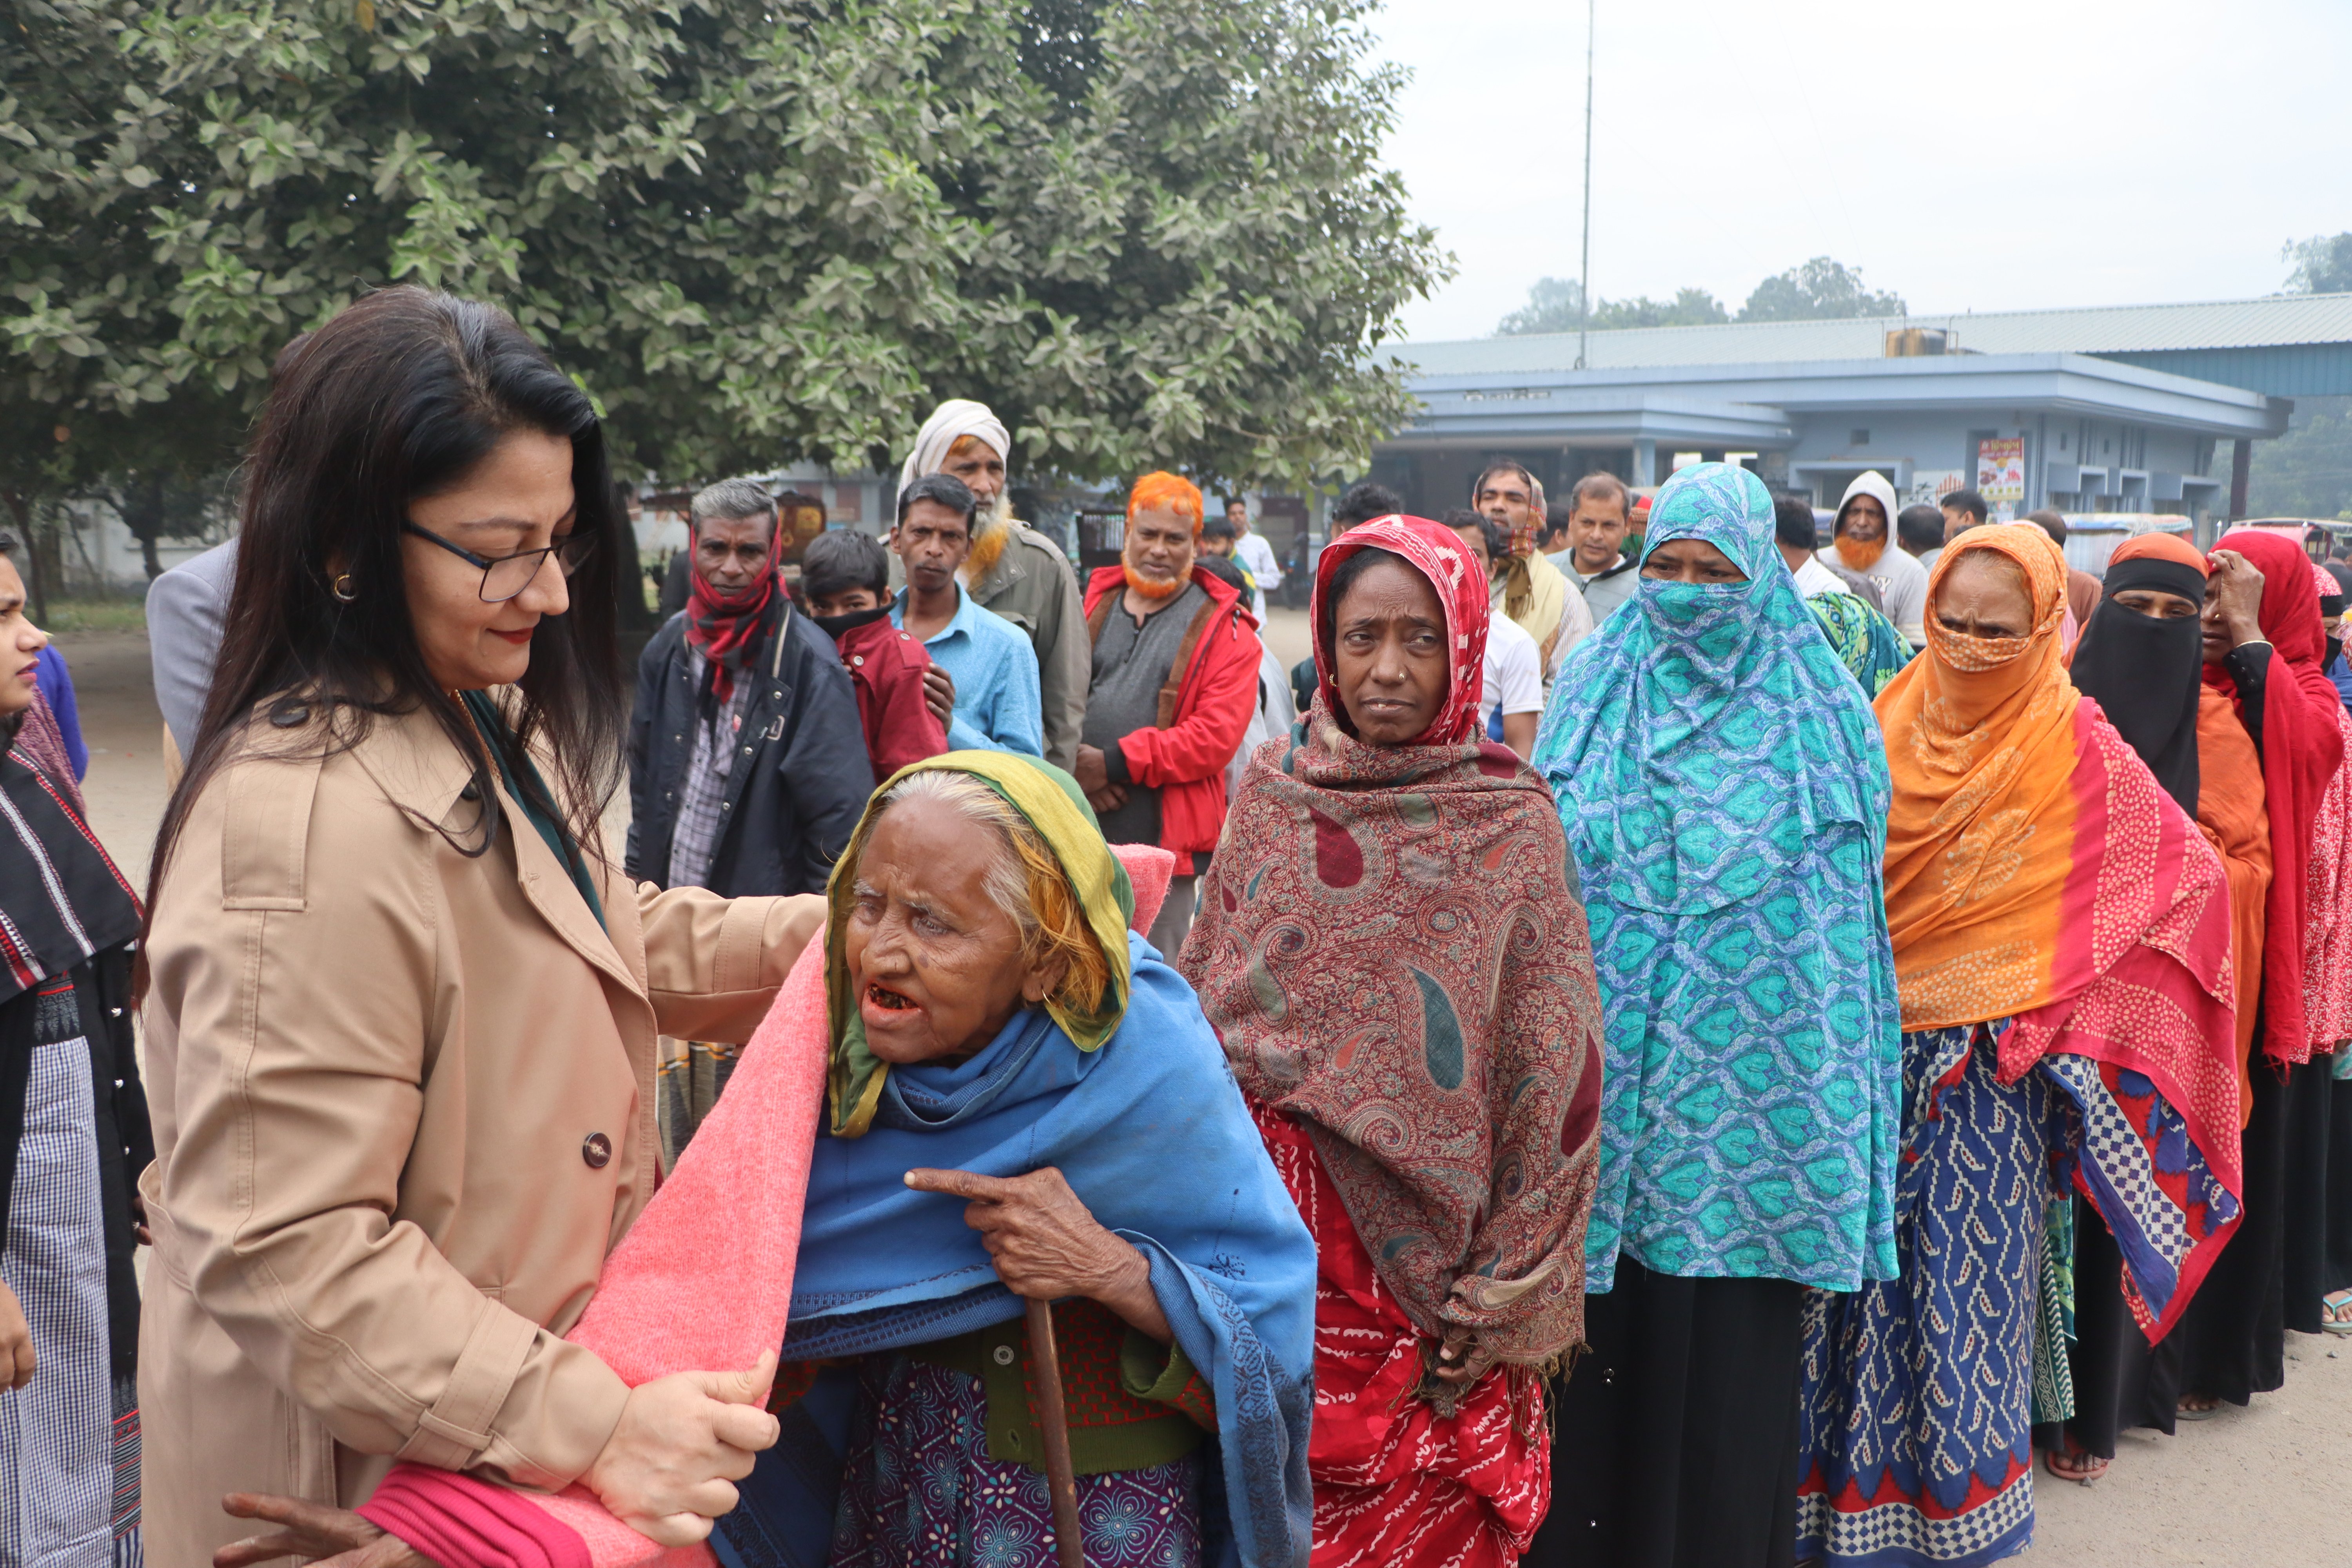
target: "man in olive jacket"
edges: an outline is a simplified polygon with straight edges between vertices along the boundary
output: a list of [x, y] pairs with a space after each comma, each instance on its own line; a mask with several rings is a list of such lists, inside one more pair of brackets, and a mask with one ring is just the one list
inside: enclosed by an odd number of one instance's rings
[[949, 473], [963, 482], [978, 501], [971, 553], [961, 575], [972, 601], [1019, 627], [1029, 638], [1037, 657], [1045, 760], [1068, 772], [1076, 764], [1091, 673], [1091, 650], [1076, 577], [1061, 548], [1028, 524], [1012, 517], [1004, 489], [1010, 435], [984, 404], [952, 398], [940, 405], [922, 427], [900, 474], [899, 491], [930, 473]]
[[701, 886], [727, 896], [821, 893], [874, 785], [855, 689], [832, 640], [793, 605], [773, 570], [775, 510], [764, 489], [751, 480], [729, 480], [705, 489], [691, 503], [693, 575], [688, 606], [658, 630], [641, 655], [629, 745], [632, 809], [625, 863], [629, 877], [662, 887]]

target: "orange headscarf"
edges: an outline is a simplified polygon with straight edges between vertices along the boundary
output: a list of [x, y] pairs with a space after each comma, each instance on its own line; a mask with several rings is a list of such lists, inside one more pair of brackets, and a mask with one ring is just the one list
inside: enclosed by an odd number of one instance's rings
[[[1971, 529], [1945, 550], [1931, 575], [1925, 654], [1898, 674], [1874, 703], [1886, 740], [1895, 792], [1885, 856], [1886, 902], [1906, 1031], [2007, 1017], [2052, 999], [2052, 962], [2062, 896], [2071, 870], [2078, 694], [2063, 666], [2058, 632], [2066, 609], [2063, 558], [2039, 528], [2007, 525]], [[1948, 631], [1933, 613], [1937, 595], [1958, 562], [1988, 551], [2018, 567], [2031, 594], [2032, 628], [2023, 638], [1989, 639]]]

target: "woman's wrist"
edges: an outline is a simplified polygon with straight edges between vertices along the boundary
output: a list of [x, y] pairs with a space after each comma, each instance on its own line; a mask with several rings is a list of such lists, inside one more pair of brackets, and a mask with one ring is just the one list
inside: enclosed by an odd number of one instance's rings
[[1097, 1289], [1088, 1294], [1111, 1310], [1130, 1326], [1162, 1344], [1171, 1342], [1172, 1331], [1151, 1288], [1150, 1262], [1141, 1250], [1108, 1230], [1106, 1236], [1116, 1254], [1108, 1259]]

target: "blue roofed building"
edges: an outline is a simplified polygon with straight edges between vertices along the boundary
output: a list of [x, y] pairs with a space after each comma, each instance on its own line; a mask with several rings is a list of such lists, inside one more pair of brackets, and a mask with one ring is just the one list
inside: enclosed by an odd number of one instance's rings
[[1604, 468], [1637, 486], [1654, 484], [1684, 462], [1743, 461], [1770, 482], [1833, 506], [1853, 477], [1869, 468], [1887, 475], [1906, 504], [1962, 486], [1983, 489], [2011, 515], [2044, 506], [2070, 512], [2175, 512], [2210, 524], [2243, 513], [2244, 497], [2225, 494], [2230, 471], [2243, 484], [2251, 442], [2284, 434], [2296, 397], [2352, 395], [2352, 293], [2188, 304], [1640, 329], [1409, 343], [1386, 352], [1406, 365], [1422, 416], [1376, 449], [1372, 473], [1426, 515], [1465, 503], [1478, 469], [1496, 456], [1520, 460], [1558, 497], [1582, 474]]

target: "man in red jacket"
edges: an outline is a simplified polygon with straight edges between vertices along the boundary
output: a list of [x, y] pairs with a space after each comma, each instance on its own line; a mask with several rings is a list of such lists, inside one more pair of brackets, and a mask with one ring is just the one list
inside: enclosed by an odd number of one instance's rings
[[1097, 569], [1087, 584], [1085, 605], [1092, 648], [1090, 683], [1075, 776], [1095, 807], [1108, 842], [1157, 844], [1179, 855], [1179, 872], [1149, 937], [1171, 962], [1192, 924], [1195, 876], [1217, 844], [1225, 814], [1225, 771], [1256, 708], [1261, 649], [1254, 618], [1235, 588], [1193, 563], [1204, 514], [1201, 491], [1176, 475], [1160, 472], [1139, 479], [1131, 490], [1120, 566]]

